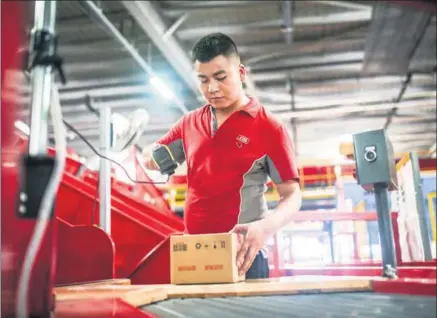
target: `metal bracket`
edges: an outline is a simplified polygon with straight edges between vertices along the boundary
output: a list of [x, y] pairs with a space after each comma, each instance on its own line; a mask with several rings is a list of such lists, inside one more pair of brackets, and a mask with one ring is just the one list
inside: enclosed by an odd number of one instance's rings
[[57, 54], [58, 38], [57, 36], [45, 29], [33, 31], [30, 42], [30, 47], [32, 51], [28, 58], [28, 71], [31, 72], [31, 70], [37, 66], [53, 66], [57, 71], [59, 75], [60, 79], [63, 84], [66, 84], [66, 79], [65, 74], [62, 67], [63, 65], [63, 59]]

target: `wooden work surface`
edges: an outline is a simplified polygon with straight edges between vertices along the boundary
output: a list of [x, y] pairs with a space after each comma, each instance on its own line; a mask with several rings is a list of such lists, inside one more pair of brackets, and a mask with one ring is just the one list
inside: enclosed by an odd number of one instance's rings
[[131, 285], [131, 280], [126, 278], [122, 278], [124, 279], [109, 279], [105, 280], [93, 281], [83, 283], [79, 283], [68, 285], [59, 285], [54, 288], [57, 290], [63, 290], [61, 289], [66, 288], [68, 289], [74, 287], [94, 286], [121, 285]]
[[190, 298], [221, 297], [244, 296], [261, 296], [287, 294], [334, 292], [359, 291], [370, 291], [372, 278], [360, 277], [308, 276], [300, 276], [296, 277], [276, 278], [260, 280], [254, 280], [236, 283], [224, 284], [202, 285], [139, 285], [117, 284], [110, 281], [106, 282], [68, 286], [59, 287], [55, 288], [55, 296], [56, 302], [68, 301], [70, 300], [111, 299], [118, 298], [134, 306], [138, 307], [162, 300], [173, 298]]

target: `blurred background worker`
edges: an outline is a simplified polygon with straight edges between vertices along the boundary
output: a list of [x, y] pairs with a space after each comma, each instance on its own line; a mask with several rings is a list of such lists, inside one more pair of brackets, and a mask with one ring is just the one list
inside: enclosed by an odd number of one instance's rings
[[[244, 240], [240, 246], [237, 256], [237, 264], [241, 274], [246, 273], [246, 279], [269, 277], [269, 270], [265, 248], [270, 237], [290, 222], [292, 214], [300, 209], [301, 197], [298, 172], [292, 142], [283, 123], [277, 119], [261, 105], [257, 99], [247, 96], [242, 86], [246, 78], [246, 70], [240, 59], [236, 45], [230, 37], [221, 33], [214, 33], [203, 37], [194, 46], [192, 57], [200, 88], [207, 104], [185, 115], [159, 140], [151, 155], [145, 151], [146, 167], [153, 170], [159, 170], [164, 174], [171, 174], [178, 164], [187, 163], [187, 180], [188, 185], [184, 215], [186, 232], [190, 234], [216, 233], [233, 231], [244, 235]], [[267, 205], [264, 197], [265, 187], [268, 177], [275, 183], [281, 199], [274, 212], [267, 214]]]

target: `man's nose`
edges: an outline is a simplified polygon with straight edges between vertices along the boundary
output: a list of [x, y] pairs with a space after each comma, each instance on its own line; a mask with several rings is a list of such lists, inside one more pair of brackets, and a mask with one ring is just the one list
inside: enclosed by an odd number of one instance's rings
[[210, 82], [208, 88], [208, 92], [210, 92], [210, 93], [218, 91], [218, 87], [219, 87], [217, 82], [213, 80], [211, 81]]

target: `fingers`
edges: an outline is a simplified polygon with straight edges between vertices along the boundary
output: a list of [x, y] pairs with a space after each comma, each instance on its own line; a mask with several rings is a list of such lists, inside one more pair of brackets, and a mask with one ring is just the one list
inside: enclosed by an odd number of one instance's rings
[[237, 258], [236, 256], [237, 263], [237, 267], [240, 268], [245, 260], [246, 255], [251, 243], [247, 238], [241, 246], [237, 253]]
[[248, 271], [254, 260], [256, 256], [258, 251], [257, 250], [254, 246], [250, 246], [245, 256], [244, 261], [240, 267], [239, 268], [239, 275], [243, 275], [244, 274]]
[[236, 244], [237, 246], [236, 251], [237, 249], [237, 255], [238, 253], [239, 252], [241, 248], [243, 243], [244, 243], [244, 236], [240, 234], [237, 234]]
[[243, 275], [248, 271], [254, 260], [259, 250], [259, 245], [263, 243], [258, 242], [260, 238], [256, 227], [251, 230], [251, 227], [254, 223], [250, 224], [239, 224], [234, 227], [230, 232], [237, 233], [237, 255], [236, 259], [237, 267], [239, 271], [239, 275]]

